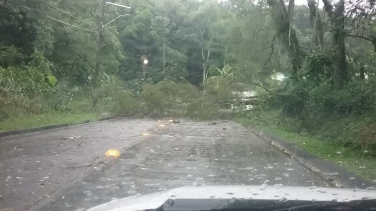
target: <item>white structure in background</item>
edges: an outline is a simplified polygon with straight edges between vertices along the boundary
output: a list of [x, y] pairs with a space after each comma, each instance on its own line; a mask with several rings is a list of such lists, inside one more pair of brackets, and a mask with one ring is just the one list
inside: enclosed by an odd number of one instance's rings
[[[240, 98], [242, 103], [243, 103], [245, 107], [244, 110], [248, 111], [253, 109], [254, 107], [254, 106], [250, 104], [252, 100], [253, 97], [257, 96], [257, 92], [255, 91], [249, 91], [237, 92], [233, 91], [232, 94]], [[233, 105], [235, 104], [231, 104], [231, 109], [233, 109], [237, 108], [237, 107]]]
[[[253, 98], [254, 98], [257, 96], [257, 92], [255, 91], [245, 91], [239, 92], [233, 91], [232, 94], [237, 97], [240, 98], [242, 106], [243, 105], [244, 105], [244, 109], [245, 111], [249, 111], [255, 108], [255, 105], [252, 105]], [[279, 72], [275, 72], [271, 75], [271, 79], [280, 82], [284, 81], [284, 80], [288, 78], [283, 73]], [[233, 105], [235, 104], [231, 104], [231, 109], [237, 109], [240, 107]]]
[[[369, 78], [367, 73], [364, 74], [364, 79], [368, 80], [368, 78]], [[358, 77], [360, 77], [360, 73], [356, 73], [354, 74]]]
[[280, 72], [276, 72], [271, 75], [271, 79], [274, 80], [281, 81], [281, 82], [285, 80], [287, 77], [285, 76], [286, 75]]

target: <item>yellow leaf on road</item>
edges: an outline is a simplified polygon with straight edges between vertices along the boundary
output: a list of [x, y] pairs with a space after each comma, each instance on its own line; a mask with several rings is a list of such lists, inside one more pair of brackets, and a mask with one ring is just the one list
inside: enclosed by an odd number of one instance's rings
[[106, 151], [105, 155], [108, 157], [119, 157], [120, 155], [120, 154], [119, 150], [114, 149], [110, 149]]

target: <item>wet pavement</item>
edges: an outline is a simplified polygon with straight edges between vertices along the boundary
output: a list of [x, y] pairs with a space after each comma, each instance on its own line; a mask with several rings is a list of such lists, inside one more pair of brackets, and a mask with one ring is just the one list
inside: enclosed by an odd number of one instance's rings
[[[183, 119], [180, 123], [174, 123], [167, 120], [160, 121], [152, 120], [112, 120], [51, 131], [0, 139], [0, 179], [4, 181], [0, 182], [0, 210], [71, 210], [75, 211], [83, 210], [114, 199], [166, 190], [184, 186], [219, 185], [260, 185], [311, 186], [329, 186], [326, 182], [292, 159], [265, 142], [237, 123], [220, 121], [212, 122], [195, 122]], [[121, 150], [120, 158], [105, 158], [105, 151], [112, 148]]]

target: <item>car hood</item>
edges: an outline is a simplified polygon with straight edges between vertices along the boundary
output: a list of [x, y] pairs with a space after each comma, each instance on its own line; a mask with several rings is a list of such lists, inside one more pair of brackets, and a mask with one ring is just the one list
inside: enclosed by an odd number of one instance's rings
[[[262, 185], [260, 186], [209, 186], [185, 187], [144, 195], [134, 196], [116, 200], [100, 205], [88, 210], [91, 211], [127, 211], [150, 210], [157, 209], [167, 202], [169, 203], [174, 201], [183, 200], [218, 200], [225, 201], [238, 200], [266, 201], [264, 200], [280, 202], [296, 201], [317, 202], [345, 202], [369, 200], [376, 200], [376, 191], [372, 190], [350, 189], [329, 188], [311, 187], [287, 187], [280, 185], [269, 186], [267, 185]], [[214, 204], [204, 207], [200, 207], [200, 209], [209, 210], [213, 208], [217, 208], [218, 204]]]

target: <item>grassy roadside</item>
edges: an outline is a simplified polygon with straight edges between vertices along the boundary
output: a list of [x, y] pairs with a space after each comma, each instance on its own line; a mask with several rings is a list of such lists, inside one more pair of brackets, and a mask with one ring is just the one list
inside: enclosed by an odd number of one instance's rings
[[69, 123], [70, 124], [80, 123], [88, 120], [92, 121], [97, 120], [101, 117], [98, 113], [94, 112], [68, 112], [64, 113], [60, 112], [51, 112], [47, 113], [31, 115], [24, 115], [20, 117], [12, 118], [6, 120], [0, 121], [0, 132], [13, 131], [11, 130], [27, 129], [45, 126], [52, 125]]
[[292, 132], [287, 129], [283, 127], [271, 124], [260, 123], [248, 118], [236, 118], [235, 120], [245, 126], [255, 125], [259, 128], [268, 132], [272, 133], [277, 136], [286, 140], [297, 144], [301, 147], [309, 152], [318, 156], [324, 159], [331, 161], [364, 178], [375, 181], [376, 179], [376, 161], [375, 157], [373, 157], [362, 151], [354, 149], [350, 147], [346, 146], [338, 141], [323, 141], [322, 138], [314, 136], [304, 133], [300, 133]]

